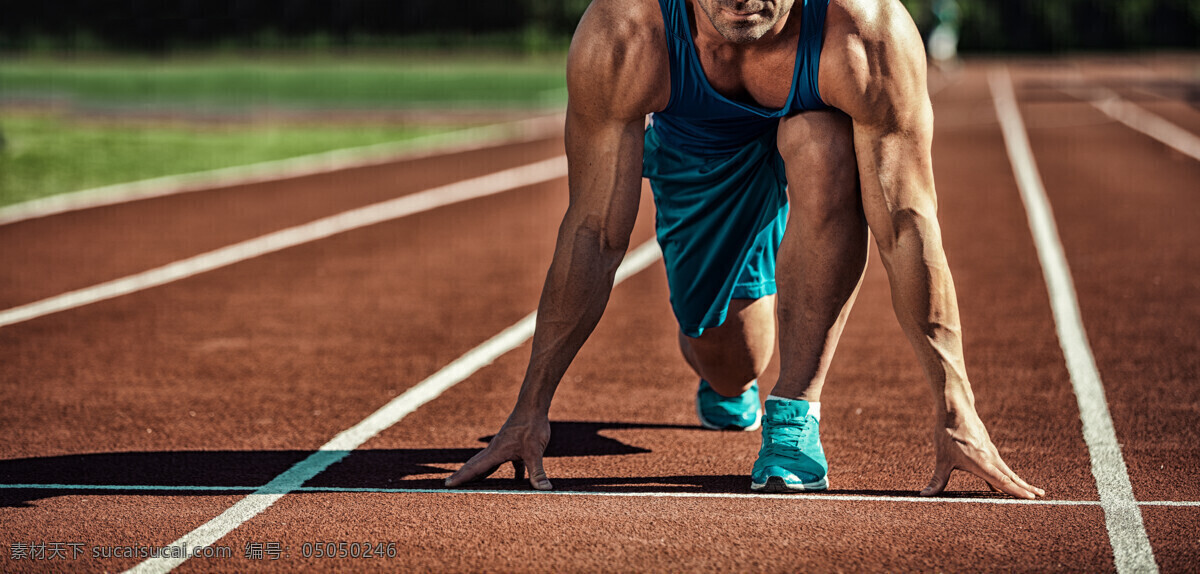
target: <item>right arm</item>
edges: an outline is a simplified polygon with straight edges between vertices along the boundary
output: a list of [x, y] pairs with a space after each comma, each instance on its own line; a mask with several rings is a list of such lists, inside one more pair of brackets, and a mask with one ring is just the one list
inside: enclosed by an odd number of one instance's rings
[[[567, 65], [568, 103], [565, 137], [568, 166], [569, 206], [559, 230], [555, 251], [539, 303], [532, 354], [514, 410], [491, 444], [446, 481], [449, 487], [483, 476], [508, 460], [529, 465], [531, 485], [539, 489], [551, 488], [540, 459], [549, 439], [548, 411], [558, 382], [602, 316], [611, 292], [616, 272], [628, 248], [640, 200], [645, 114], [665, 107], [670, 88], [662, 26], [647, 24], [661, 21], [656, 3], [642, 0], [596, 0], [585, 14], [572, 42]], [[654, 9], [647, 21], [647, 7]]]

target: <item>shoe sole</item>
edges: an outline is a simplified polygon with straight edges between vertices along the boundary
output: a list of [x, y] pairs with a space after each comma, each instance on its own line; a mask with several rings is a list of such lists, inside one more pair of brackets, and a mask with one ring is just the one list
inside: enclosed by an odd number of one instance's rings
[[765, 483], [757, 483], [752, 481], [750, 490], [771, 493], [789, 493], [811, 491], [819, 491], [826, 490], [829, 485], [827, 477], [811, 483], [805, 483], [794, 486], [789, 485], [780, 477], [774, 476], [770, 476]]
[[736, 425], [720, 426], [711, 423], [706, 420], [703, 415], [700, 408], [699, 401], [696, 401], [696, 410], [699, 421], [702, 427], [710, 430], [751, 432], [761, 429], [762, 413], [761, 407], [757, 412], [755, 422], [750, 427], [740, 427]]

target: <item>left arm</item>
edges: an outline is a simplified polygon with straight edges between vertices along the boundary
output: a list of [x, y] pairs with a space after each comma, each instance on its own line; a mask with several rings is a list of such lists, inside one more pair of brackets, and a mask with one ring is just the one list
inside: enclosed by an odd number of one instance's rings
[[961, 328], [954, 286], [942, 245], [931, 159], [933, 115], [926, 87], [924, 51], [919, 34], [903, 6], [897, 2], [836, 2], [831, 3], [826, 45], [821, 68], [821, 88], [826, 101], [851, 115], [862, 191], [863, 208], [889, 278], [895, 313], [925, 372], [935, 395], [935, 446], [938, 456], [934, 478], [922, 494], [938, 494], [945, 486], [952, 470], [957, 468], [976, 474], [998, 489], [1018, 497], [1034, 498], [1045, 493], [1022, 480], [1003, 462], [976, 412], [963, 357]]

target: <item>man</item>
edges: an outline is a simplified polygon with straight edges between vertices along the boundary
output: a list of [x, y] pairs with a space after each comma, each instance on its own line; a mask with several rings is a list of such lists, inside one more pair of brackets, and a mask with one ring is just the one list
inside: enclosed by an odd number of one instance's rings
[[[683, 356], [701, 378], [696, 399], [702, 425], [753, 430], [762, 418], [762, 448], [751, 474], [751, 489], [781, 492], [826, 489], [828, 467], [819, 440], [819, 393], [865, 268], [869, 225], [889, 277], [896, 314], [935, 392], [935, 473], [922, 495], [940, 494], [954, 468], [972, 472], [1000, 491], [1031, 500], [1045, 493], [1021, 479], [1003, 462], [976, 412], [963, 361], [956, 296], [941, 244], [931, 163], [932, 113], [925, 85], [925, 62], [921, 39], [905, 9], [897, 0], [595, 0], [584, 16], [572, 42], [567, 69], [569, 98], [566, 129], [570, 199], [541, 299], [531, 358], [515, 409], [490, 444], [445, 481], [451, 487], [488, 474], [507, 460], [538, 489], [552, 488], [541, 461], [551, 433], [547, 414], [556, 385], [603, 313], [636, 217], [642, 173], [651, 181], [658, 210], [657, 233], [663, 251]], [[777, 313], [781, 354], [781, 375], [761, 415], [756, 380], [767, 364], [774, 344]]]

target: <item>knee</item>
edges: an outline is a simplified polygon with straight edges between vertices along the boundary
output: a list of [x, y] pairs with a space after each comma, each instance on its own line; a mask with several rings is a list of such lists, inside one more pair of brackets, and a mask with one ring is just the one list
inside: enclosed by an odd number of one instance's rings
[[727, 353], [717, 359], [721, 364], [723, 373], [729, 378], [743, 383], [747, 383], [762, 376], [769, 364], [772, 349], [763, 347], [748, 347], [733, 353]]
[[756, 353], [747, 349], [737, 353], [726, 352], [720, 353], [710, 353], [700, 360], [700, 373], [718, 393], [728, 396], [733, 396], [742, 392], [745, 386], [761, 377], [769, 364], [770, 353]]
[[719, 336], [723, 334], [707, 332], [699, 338], [680, 337], [685, 347], [685, 354], [690, 354], [702, 376], [719, 392], [728, 391], [736, 395], [734, 389], [761, 377], [769, 365], [773, 350], [773, 342], [751, 341], [744, 337], [734, 338]]
[[765, 372], [771, 360], [773, 349], [768, 348], [754, 354], [754, 355], [747, 364], [744, 373], [751, 379], [755, 380], [761, 377]]

